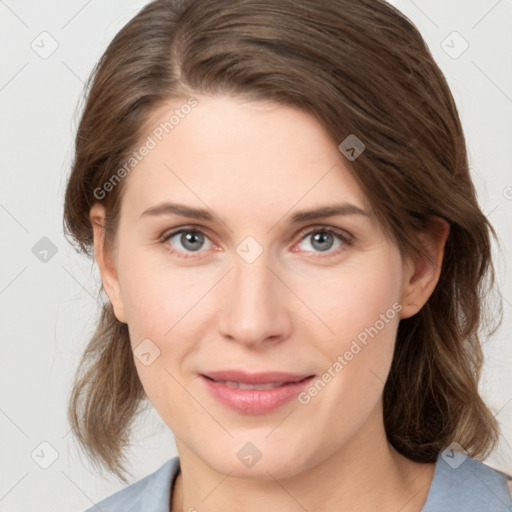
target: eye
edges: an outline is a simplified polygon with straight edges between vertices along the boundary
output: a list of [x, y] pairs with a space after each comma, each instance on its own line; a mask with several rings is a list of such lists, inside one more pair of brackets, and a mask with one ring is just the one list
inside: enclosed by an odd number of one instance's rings
[[200, 250], [204, 248], [205, 241], [208, 241], [210, 245], [205, 248], [207, 249], [213, 247], [212, 243], [204, 233], [198, 229], [188, 227], [190, 228], [182, 228], [173, 232], [166, 234], [162, 237], [161, 241], [166, 244], [169, 251], [179, 257], [187, 258], [188, 257], [195, 257], [185, 254], [187, 253], [200, 252]]
[[[344, 250], [352, 244], [352, 238], [349, 234], [330, 227], [319, 226], [302, 233], [300, 241], [297, 245], [306, 244], [300, 250], [307, 252], [320, 253], [328, 253], [328, 256], [336, 255]], [[200, 253], [202, 249], [212, 249], [214, 245], [203, 231], [194, 227], [184, 227], [163, 235], [160, 239], [161, 243], [165, 244], [167, 250], [178, 257], [183, 258], [189, 258], [198, 257], [192, 253]], [[304, 242], [310, 239], [308, 243]]]
[[329, 256], [332, 255], [337, 254], [342, 251], [348, 246], [350, 246], [352, 241], [350, 236], [348, 234], [329, 227], [325, 227], [319, 226], [306, 232], [302, 237], [298, 245], [307, 241], [308, 241], [302, 249], [308, 252], [322, 253], [329, 252]]

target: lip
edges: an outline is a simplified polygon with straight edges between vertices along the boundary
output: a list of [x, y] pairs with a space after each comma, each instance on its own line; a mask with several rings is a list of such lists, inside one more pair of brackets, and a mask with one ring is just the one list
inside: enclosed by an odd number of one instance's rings
[[[315, 375], [300, 375], [278, 372], [269, 372], [251, 375], [244, 372], [234, 371], [222, 371], [199, 375], [209, 391], [220, 403], [237, 412], [248, 415], [253, 415], [269, 413], [277, 409], [292, 400], [314, 379]], [[248, 384], [268, 384], [284, 382], [284, 384], [271, 389], [240, 389], [229, 386], [216, 380], [238, 382]]]

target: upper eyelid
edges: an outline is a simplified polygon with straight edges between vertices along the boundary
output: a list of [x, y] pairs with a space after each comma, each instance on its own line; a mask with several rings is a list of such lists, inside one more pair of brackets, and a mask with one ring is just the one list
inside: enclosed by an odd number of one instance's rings
[[164, 241], [183, 232], [198, 232], [205, 235], [210, 239], [211, 238], [208, 233], [208, 230], [203, 227], [191, 225], [184, 226], [164, 231], [158, 238], [159, 240]]

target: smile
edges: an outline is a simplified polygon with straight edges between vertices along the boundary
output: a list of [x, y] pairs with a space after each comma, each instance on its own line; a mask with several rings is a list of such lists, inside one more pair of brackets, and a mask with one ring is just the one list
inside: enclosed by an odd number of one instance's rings
[[242, 414], [252, 415], [269, 413], [283, 406], [298, 396], [310, 383], [314, 378], [314, 376], [305, 377], [301, 380], [293, 382], [251, 383], [240, 382], [236, 381], [214, 380], [201, 374], [201, 378], [211, 395], [223, 406]]

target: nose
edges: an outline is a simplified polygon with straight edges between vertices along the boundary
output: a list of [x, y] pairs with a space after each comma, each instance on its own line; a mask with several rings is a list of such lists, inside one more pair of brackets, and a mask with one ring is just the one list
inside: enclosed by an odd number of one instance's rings
[[289, 296], [286, 292], [286, 287], [276, 275], [276, 271], [270, 268], [264, 252], [256, 261], [249, 263], [236, 256], [234, 262], [234, 267], [223, 280], [223, 284], [219, 292], [223, 296], [219, 303], [219, 332], [225, 338], [255, 348], [266, 343], [282, 341], [290, 336], [291, 328], [291, 320], [288, 306]]

